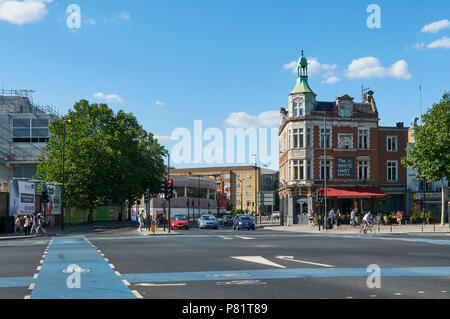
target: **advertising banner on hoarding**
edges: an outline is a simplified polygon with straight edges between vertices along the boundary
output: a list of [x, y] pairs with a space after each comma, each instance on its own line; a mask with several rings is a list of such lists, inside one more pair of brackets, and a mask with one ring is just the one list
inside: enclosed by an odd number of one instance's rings
[[62, 186], [59, 186], [47, 184], [46, 186], [48, 195], [49, 197], [49, 202], [46, 204], [44, 204], [45, 210], [46, 215], [61, 215], [61, 200]]
[[10, 204], [9, 213], [11, 217], [15, 214], [23, 215], [27, 215], [35, 213], [35, 185], [36, 184], [22, 181], [12, 180], [10, 182]]

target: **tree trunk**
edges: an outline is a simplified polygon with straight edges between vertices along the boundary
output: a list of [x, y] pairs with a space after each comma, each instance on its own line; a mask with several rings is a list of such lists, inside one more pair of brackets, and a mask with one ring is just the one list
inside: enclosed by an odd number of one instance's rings
[[441, 188], [442, 192], [441, 197], [441, 226], [444, 226], [445, 224], [445, 217], [447, 209], [447, 190], [444, 186], [444, 178], [442, 178], [441, 181]]
[[131, 222], [131, 205], [130, 203], [132, 202], [128, 201], [128, 212], [127, 221], [130, 222]]

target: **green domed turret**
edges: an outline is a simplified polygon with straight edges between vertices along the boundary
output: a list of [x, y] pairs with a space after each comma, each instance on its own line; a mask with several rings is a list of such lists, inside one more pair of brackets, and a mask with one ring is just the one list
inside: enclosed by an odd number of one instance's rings
[[298, 72], [297, 83], [294, 89], [291, 93], [291, 94], [304, 93], [314, 93], [309, 86], [308, 81], [308, 62], [306, 58], [303, 53], [303, 49], [302, 51], [302, 55], [298, 62], [298, 67], [297, 65]]

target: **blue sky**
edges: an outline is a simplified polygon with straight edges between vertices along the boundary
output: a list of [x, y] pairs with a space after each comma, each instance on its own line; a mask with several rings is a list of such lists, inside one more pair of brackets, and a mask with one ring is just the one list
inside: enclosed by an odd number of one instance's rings
[[[286, 107], [288, 94], [295, 85], [296, 75], [287, 66], [298, 59], [302, 48], [310, 59], [310, 85], [321, 101], [332, 101], [338, 96], [348, 94], [361, 101], [361, 84], [374, 90], [382, 125], [389, 126], [401, 121], [408, 125], [419, 115], [419, 83], [422, 83], [424, 110], [439, 100], [445, 90], [450, 90], [450, 22], [450, 1], [297, 1], [231, 0], [158, 1], [82, 0], [76, 1], [34, 0], [34, 7], [11, 5], [9, 0], [0, 0], [0, 26], [2, 41], [0, 78], [5, 88], [36, 90], [34, 101], [55, 106], [63, 114], [78, 100], [87, 99], [93, 102], [106, 102], [115, 110], [123, 109], [136, 115], [143, 126], [157, 136], [169, 136], [176, 127], [193, 128], [194, 120], [203, 120], [203, 127], [223, 128], [249, 122], [271, 127], [277, 120], [279, 107]], [[72, 30], [66, 26], [66, 8], [73, 2], [81, 7], [82, 24], [80, 29]], [[369, 29], [365, 22], [370, 15], [365, 9], [374, 2], [381, 8], [381, 28]], [[160, 139], [170, 149], [174, 143]]]

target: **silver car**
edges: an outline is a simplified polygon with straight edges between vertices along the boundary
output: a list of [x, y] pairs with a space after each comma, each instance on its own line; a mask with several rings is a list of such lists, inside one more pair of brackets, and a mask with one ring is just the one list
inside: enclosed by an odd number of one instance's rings
[[209, 215], [203, 215], [198, 221], [198, 226], [200, 229], [207, 228], [211, 228], [218, 229], [218, 222], [215, 216], [213, 215]]

